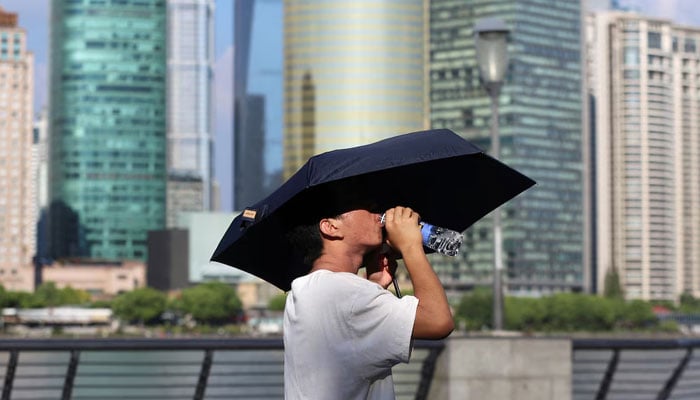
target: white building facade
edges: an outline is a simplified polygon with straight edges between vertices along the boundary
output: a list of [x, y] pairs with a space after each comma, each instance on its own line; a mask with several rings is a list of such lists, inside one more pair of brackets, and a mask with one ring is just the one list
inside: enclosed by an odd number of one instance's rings
[[588, 15], [587, 20], [587, 79], [592, 112], [591, 135], [595, 168], [594, 191], [597, 286], [602, 292], [606, 273], [612, 268], [618, 269], [627, 298], [650, 300], [677, 300], [684, 291], [698, 297], [700, 289], [700, 126], [697, 114], [700, 98], [700, 29], [673, 25], [672, 21], [643, 17], [635, 13], [619, 12], [604, 12]]
[[17, 14], [6, 12], [0, 6], [0, 283], [6, 290], [17, 290], [30, 291], [34, 289], [34, 279], [32, 259], [36, 245], [36, 226], [37, 212], [35, 204], [35, 190], [33, 145], [33, 102], [34, 84], [33, 77], [34, 61], [33, 54], [26, 50], [27, 36], [26, 31], [17, 25]]
[[177, 185], [184, 180], [189, 181], [197, 180], [201, 182], [201, 200], [196, 204], [179, 202], [168, 196], [168, 223], [170, 227], [179, 212], [211, 210], [213, 200], [212, 195], [213, 97], [212, 86], [214, 59], [214, 0], [168, 0], [168, 50], [167, 121], [168, 165], [169, 185], [173, 184]]

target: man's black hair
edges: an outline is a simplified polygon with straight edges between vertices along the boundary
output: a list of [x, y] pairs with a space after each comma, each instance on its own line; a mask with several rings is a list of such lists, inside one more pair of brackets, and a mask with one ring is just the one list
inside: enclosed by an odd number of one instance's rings
[[321, 255], [323, 248], [323, 243], [319, 226], [319, 222], [310, 223], [297, 225], [288, 231], [286, 237], [289, 243], [296, 253], [297, 253], [302, 257], [305, 264], [312, 266], [316, 259]]

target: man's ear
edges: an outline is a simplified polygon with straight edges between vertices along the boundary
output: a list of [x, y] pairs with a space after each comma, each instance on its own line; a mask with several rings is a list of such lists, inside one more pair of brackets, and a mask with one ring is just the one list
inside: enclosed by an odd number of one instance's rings
[[337, 238], [341, 237], [341, 235], [337, 224], [337, 220], [334, 218], [323, 218], [319, 223], [319, 228], [322, 235], [328, 237]]

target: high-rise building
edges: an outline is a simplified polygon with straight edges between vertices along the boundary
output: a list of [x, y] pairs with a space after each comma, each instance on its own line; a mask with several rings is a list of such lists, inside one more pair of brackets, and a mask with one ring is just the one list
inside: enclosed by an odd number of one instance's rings
[[284, 175], [288, 178], [312, 155], [331, 150], [365, 144], [393, 136], [427, 128], [428, 88], [426, 76], [427, 47], [427, 2], [423, 0], [359, 0], [355, 1], [325, 0], [285, 0], [285, 116], [284, 139]]
[[16, 290], [34, 290], [32, 259], [35, 251], [36, 238], [35, 238], [37, 214], [34, 195], [35, 191], [33, 144], [32, 130], [33, 124], [34, 59], [32, 53], [26, 50], [27, 32], [17, 24], [17, 14], [4, 11], [0, 6], [0, 283], [5, 289]]
[[234, 133], [234, 156], [233, 209], [241, 209], [258, 201], [279, 185], [279, 172], [282, 164], [281, 155], [283, 100], [283, 5], [282, 0], [263, 1], [249, 0], [236, 0], [234, 12], [234, 101], [233, 119]]
[[48, 166], [49, 162], [48, 155], [48, 116], [46, 107], [41, 110], [35, 117], [33, 128], [33, 156], [35, 161], [33, 175], [36, 187], [35, 200], [37, 216], [36, 227], [36, 247], [34, 261], [35, 270], [34, 279], [34, 288], [38, 287], [42, 282], [42, 267], [51, 263], [48, 247], [49, 243], [47, 225], [48, 199]]
[[52, 2], [51, 24], [49, 129], [50, 137], [50, 184], [49, 229], [52, 258], [83, 257], [112, 260], [125, 259], [147, 259], [147, 231], [165, 228], [166, 210], [166, 3], [161, 0], [120, 1], [77, 1], [59, 0]]
[[[558, 291], [589, 291], [584, 222], [584, 111], [582, 75], [581, 0], [546, 2], [530, 0], [431, 0], [430, 5], [430, 119], [433, 128], [449, 128], [488, 151], [490, 147], [491, 114], [490, 99], [481, 82], [475, 51], [474, 25], [477, 20], [490, 17], [501, 18], [510, 29], [508, 49], [509, 65], [499, 99], [499, 132], [501, 146], [500, 159], [535, 180], [538, 184], [502, 207], [503, 256], [505, 272], [504, 283], [507, 293], [533, 295]], [[491, 284], [493, 265], [493, 232], [491, 219], [487, 217], [468, 229], [460, 258], [435, 260], [443, 285], [456, 292], [473, 286]]]
[[193, 202], [184, 202], [175, 197], [180, 190], [169, 190], [167, 199], [168, 227], [172, 226], [179, 212], [209, 211], [212, 206], [212, 177], [213, 89], [212, 85], [214, 57], [214, 0], [168, 0], [168, 59], [167, 98], [168, 186], [182, 186], [183, 178], [189, 182], [199, 180], [197, 187], [201, 192]]
[[676, 300], [682, 292], [700, 296], [700, 248], [697, 244], [700, 239], [700, 124], [696, 111], [700, 102], [700, 28], [680, 27], [667, 20], [646, 17], [630, 12], [603, 12], [589, 15], [587, 19], [587, 59], [588, 89], [591, 100], [591, 135], [595, 153], [595, 207], [598, 286], [601, 291], [606, 274], [614, 268], [618, 272], [626, 297], [649, 300]]

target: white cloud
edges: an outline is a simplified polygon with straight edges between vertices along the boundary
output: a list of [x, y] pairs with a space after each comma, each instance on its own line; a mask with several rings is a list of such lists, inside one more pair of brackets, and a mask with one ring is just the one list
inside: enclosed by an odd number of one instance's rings
[[233, 46], [229, 46], [215, 61], [214, 75], [215, 138], [214, 155], [215, 159], [214, 174], [220, 186], [222, 211], [230, 211], [232, 207], [232, 192], [233, 188], [232, 177], [232, 160], [233, 156], [232, 145], [233, 132], [232, 119], [233, 95]]

